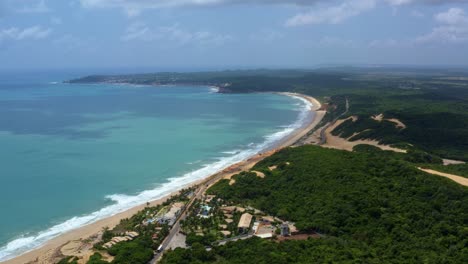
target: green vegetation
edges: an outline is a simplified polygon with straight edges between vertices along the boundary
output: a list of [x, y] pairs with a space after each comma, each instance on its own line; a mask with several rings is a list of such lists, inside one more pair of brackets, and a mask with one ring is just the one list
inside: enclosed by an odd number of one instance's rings
[[119, 243], [114, 246], [108, 250], [109, 254], [115, 257], [112, 263], [119, 264], [132, 263], [147, 263], [152, 259], [153, 255], [153, 242], [150, 237], [144, 237], [142, 238], [138, 238], [133, 241], [123, 243]]
[[[201, 244], [205, 246], [209, 246], [214, 242], [226, 238], [220, 231], [228, 231], [232, 234], [227, 236], [228, 237], [238, 235], [238, 230], [237, 226], [241, 213], [237, 212], [234, 212], [231, 219], [231, 223], [225, 222], [226, 218], [220, 209], [221, 205], [221, 201], [214, 199], [207, 203], [203, 203], [199, 200], [195, 201], [191, 208], [189, 208], [187, 218], [181, 222], [182, 231], [187, 235], [186, 239], [186, 243], [189, 247], [197, 243]], [[203, 208], [203, 206], [209, 206], [210, 210], [207, 212]], [[220, 226], [226, 226], [225, 228]]]
[[78, 264], [78, 258], [76, 257], [70, 256], [66, 256], [68, 257], [65, 257], [58, 262], [56, 263], [59, 264]]
[[[419, 166], [468, 177], [468, 164], [442, 166], [442, 158], [468, 161], [468, 71], [455, 69], [448, 70], [400, 68], [348, 68], [342, 67], [312, 70], [266, 70], [193, 73], [167, 73], [113, 76], [92, 76], [70, 82], [103, 82], [112, 83], [217, 85], [223, 93], [275, 92], [284, 91], [302, 93], [320, 98], [327, 113], [319, 127], [340, 118], [355, 117], [340, 124], [331, 134], [352, 140], [371, 139], [406, 150], [407, 154], [384, 151], [370, 145], [356, 145], [353, 153], [309, 146], [286, 149], [257, 164], [254, 169], [265, 174], [265, 178], [256, 177], [254, 173], [244, 172], [234, 176], [235, 184], [229, 186], [229, 180], [221, 180], [207, 191], [228, 204], [249, 205], [271, 215], [293, 222], [304, 233], [318, 232], [325, 235], [320, 239], [273, 241], [252, 239], [230, 242], [224, 246], [215, 246], [208, 252], [204, 247], [221, 238], [219, 224], [226, 224], [217, 211], [218, 204], [211, 204], [213, 217], [203, 219], [197, 216], [200, 205], [196, 206], [182, 225], [190, 248], [171, 251], [164, 255], [162, 263], [344, 263], [464, 263], [468, 257], [468, 189], [445, 178], [427, 174], [418, 170]], [[157, 241], [150, 245], [145, 229], [138, 229], [144, 235], [120, 248], [116, 246], [115, 257], [125, 263], [136, 250], [139, 261], [145, 259], [145, 248], [157, 246]], [[143, 220], [146, 215], [138, 215], [110, 231], [111, 235], [130, 229]], [[229, 225], [222, 228], [235, 234], [235, 226]], [[383, 119], [372, 118], [381, 114]], [[273, 165], [278, 167], [274, 170], [268, 169]]]
[[[209, 253], [200, 254], [189, 250], [176, 250], [167, 254], [162, 263], [189, 263], [176, 261], [182, 257], [194, 262], [239, 263], [249, 258], [251, 262], [260, 263], [289, 261], [306, 263], [325, 262], [410, 263], [461, 263], [468, 258], [468, 251], [466, 246], [468, 242], [468, 189], [444, 178], [430, 175], [419, 171], [410, 163], [402, 159], [404, 154], [392, 153], [383, 150], [381, 155], [376, 155], [374, 151], [349, 152], [325, 149], [312, 146], [285, 149], [257, 164], [253, 169], [265, 172], [266, 178], [255, 177], [247, 172], [235, 176], [236, 182], [233, 186], [225, 180], [219, 182], [210, 189], [210, 193], [215, 194], [228, 201], [248, 204], [273, 215], [295, 222], [297, 227], [303, 232], [317, 231], [326, 235], [323, 239], [303, 241], [291, 241], [278, 243], [258, 240], [233, 242], [225, 246], [216, 247]], [[280, 164], [276, 170], [270, 171], [267, 167]]]
[[[148, 202], [146, 207], [131, 217], [126, 219], [122, 219], [118, 225], [112, 229], [104, 228], [101, 241], [93, 245], [95, 251], [86, 264], [102, 264], [106, 263], [121, 264], [146, 264], [152, 259], [155, 251], [169, 233], [169, 227], [167, 223], [160, 223], [154, 220], [158, 213], [174, 203], [185, 203], [193, 193], [194, 188], [182, 189], [178, 194], [171, 197], [159, 206], [150, 207]], [[78, 257], [69, 256], [60, 260], [59, 264], [72, 263], [77, 263]], [[126, 241], [122, 241], [115, 243], [110, 247], [105, 244], [117, 237], [127, 237]], [[104, 260], [102, 253], [106, 253], [114, 258], [111, 262]], [[135, 232], [133, 234], [128, 232]]]
[[444, 166], [445, 165], [435, 164], [423, 164], [422, 167], [439, 171], [464, 177], [468, 178], [468, 164], [456, 164]]
[[88, 264], [104, 264], [109, 263], [107, 262], [103, 260], [102, 261], [102, 256], [101, 254], [96, 252], [92, 255], [87, 263]]
[[[334, 134], [348, 137], [358, 133], [350, 140], [365, 139], [375, 139], [386, 144], [410, 144], [416, 148], [440, 157], [464, 160], [468, 161], [468, 89], [468, 81], [464, 78], [468, 76], [468, 71], [453, 69], [448, 70], [401, 68], [351, 68], [342, 67], [311, 70], [263, 70], [190, 73], [163, 73], [111, 76], [91, 76], [70, 81], [71, 83], [90, 82], [153, 84], [180, 84], [213, 85], [221, 87], [221, 92], [228, 93], [266, 92], [290, 91], [315, 96], [324, 102], [328, 112], [323, 123], [333, 120], [345, 111], [345, 98], [349, 100], [350, 108], [347, 116], [353, 115], [359, 118], [357, 122], [345, 122], [335, 130]], [[371, 119], [371, 116], [383, 113], [385, 118], [395, 118], [407, 125], [405, 129], [396, 128], [394, 123], [387, 121], [379, 122]]]

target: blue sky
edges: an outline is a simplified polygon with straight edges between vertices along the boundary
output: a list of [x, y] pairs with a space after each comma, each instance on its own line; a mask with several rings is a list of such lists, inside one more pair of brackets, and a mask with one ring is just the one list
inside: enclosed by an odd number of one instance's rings
[[0, 69], [94, 68], [143, 67], [163, 69], [186, 69], [254, 67], [310, 67], [322, 64], [399, 64], [422, 65], [468, 65], [468, 0], [0, 0]]

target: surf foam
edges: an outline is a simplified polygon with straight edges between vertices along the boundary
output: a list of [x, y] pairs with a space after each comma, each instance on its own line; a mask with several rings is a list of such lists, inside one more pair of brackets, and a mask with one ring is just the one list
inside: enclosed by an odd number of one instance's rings
[[252, 143], [248, 144], [249, 149], [232, 151], [226, 151], [225, 154], [234, 154], [234, 155], [220, 158], [216, 161], [210, 164], [206, 164], [201, 168], [178, 177], [169, 178], [167, 182], [154, 189], [145, 191], [133, 196], [121, 194], [112, 194], [105, 197], [116, 203], [87, 215], [74, 217], [60, 224], [54, 226], [37, 234], [38, 235], [20, 237], [10, 242], [6, 245], [0, 248], [0, 261], [5, 261], [35, 249], [41, 246], [48, 241], [60, 235], [78, 228], [125, 211], [133, 207], [145, 204], [146, 202], [159, 199], [183, 187], [205, 178], [234, 164], [243, 161], [260, 153], [274, 146], [286, 138], [291, 133], [297, 129], [301, 128], [309, 116], [312, 105], [309, 101], [299, 96], [291, 95], [287, 95], [299, 100], [304, 104], [297, 119], [294, 123], [275, 133], [265, 136], [264, 142], [259, 144]]

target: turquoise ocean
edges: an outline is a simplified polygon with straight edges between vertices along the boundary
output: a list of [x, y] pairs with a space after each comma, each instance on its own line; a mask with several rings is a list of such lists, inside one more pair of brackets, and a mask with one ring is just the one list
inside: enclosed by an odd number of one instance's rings
[[273, 146], [294, 130], [313, 117], [307, 102], [298, 98], [275, 94], [219, 94], [214, 87], [192, 86], [146, 86], [103, 84], [64, 84], [61, 80], [80, 76], [42, 74], [2, 74], [0, 78], [0, 262], [35, 248], [61, 234], [163, 196], [185, 185], [208, 176], [235, 163], [246, 159]]

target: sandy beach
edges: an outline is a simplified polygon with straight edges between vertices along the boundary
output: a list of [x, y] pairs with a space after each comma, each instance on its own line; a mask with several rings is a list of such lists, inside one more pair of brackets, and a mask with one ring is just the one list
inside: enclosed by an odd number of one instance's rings
[[[121, 219], [128, 218], [144, 208], [146, 203], [123, 212], [71, 231], [52, 239], [42, 246], [38, 248], [12, 259], [0, 263], [16, 264], [31, 263], [51, 263], [57, 256], [61, 256], [61, 248], [71, 241], [81, 241], [100, 233], [104, 227], [112, 228], [118, 224]], [[273, 154], [280, 149], [290, 146], [303, 137], [319, 123], [323, 117], [325, 111], [318, 111], [321, 107], [320, 102], [313, 97], [292, 93], [280, 93], [284, 95], [300, 97], [314, 104], [311, 110], [316, 112], [313, 119], [310, 120], [300, 128], [295, 130], [283, 140], [273, 149], [257, 155], [247, 160], [235, 164], [224, 170], [199, 181], [184, 186], [180, 186], [180, 189], [206, 182], [215, 177], [219, 179], [225, 178], [244, 170], [248, 170], [261, 160]], [[150, 205], [154, 206], [163, 202], [173, 195], [179, 192], [175, 190], [173, 193], [157, 200], [150, 201]]]

